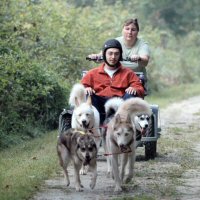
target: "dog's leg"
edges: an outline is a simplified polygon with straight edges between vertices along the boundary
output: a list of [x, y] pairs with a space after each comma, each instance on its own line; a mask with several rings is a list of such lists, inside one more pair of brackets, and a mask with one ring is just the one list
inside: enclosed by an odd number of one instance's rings
[[107, 156], [106, 160], [107, 158], [107, 178], [110, 178], [111, 176], [111, 170], [112, 172], [111, 167], [111, 157], [109, 156]]
[[114, 177], [115, 183], [115, 187], [114, 191], [116, 192], [120, 192], [122, 191], [121, 184], [121, 180], [119, 176], [119, 171], [118, 164], [117, 160], [119, 159], [117, 157], [119, 156], [115, 155], [112, 155], [112, 170]]
[[80, 170], [80, 175], [86, 175], [87, 174], [87, 170], [85, 166], [83, 164]]
[[66, 185], [69, 186], [70, 184], [70, 180], [68, 174], [67, 167], [70, 161], [70, 156], [68, 151], [64, 145], [60, 145], [59, 147], [58, 145], [58, 152], [60, 165], [63, 169], [65, 180], [66, 181]]
[[[106, 156], [107, 166], [107, 178], [110, 178], [111, 176], [111, 159], [109, 155]], [[106, 137], [103, 133], [102, 136], [103, 140], [102, 138], [102, 144], [104, 151], [104, 153], [108, 153], [108, 151], [106, 145]]]
[[92, 173], [91, 181], [90, 184], [90, 188], [93, 189], [94, 189], [95, 185], [96, 185], [97, 173], [97, 166], [95, 163], [95, 166], [90, 166], [90, 170]]
[[135, 151], [133, 148], [133, 152], [128, 155], [128, 159], [129, 157], [128, 162], [129, 160], [128, 165], [128, 173], [124, 181], [126, 183], [130, 182], [133, 177], [134, 171], [135, 156]]
[[128, 155], [125, 153], [121, 155], [121, 164], [120, 177], [123, 182], [125, 171], [125, 170], [127, 163], [128, 159]]
[[84, 190], [82, 189], [83, 187], [80, 180], [80, 176], [79, 172], [81, 167], [81, 164], [75, 164], [74, 162], [74, 169], [75, 181], [75, 185], [76, 191], [79, 191], [77, 192], [82, 191]]
[[101, 133], [99, 129], [100, 128], [96, 128], [96, 130], [95, 128], [93, 132], [95, 141], [97, 149], [98, 150], [99, 150], [101, 143], [102, 139], [101, 138]]

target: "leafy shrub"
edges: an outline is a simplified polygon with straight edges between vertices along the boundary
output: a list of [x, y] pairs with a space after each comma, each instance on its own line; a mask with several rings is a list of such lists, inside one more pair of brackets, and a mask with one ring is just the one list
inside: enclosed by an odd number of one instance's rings
[[[18, 55], [10, 54], [3, 54], [0, 63], [0, 113], [1, 111], [0, 128], [2, 133], [0, 136], [1, 146], [5, 145], [2, 139], [9, 138], [9, 135], [17, 135], [22, 138], [31, 137], [36, 137], [39, 133], [39, 128], [44, 130], [57, 127], [58, 123], [58, 116], [62, 108], [66, 107], [67, 102], [68, 90], [55, 74], [49, 71], [44, 70], [44, 67], [29, 58], [23, 54]], [[12, 141], [6, 141], [6, 144], [13, 143]]]

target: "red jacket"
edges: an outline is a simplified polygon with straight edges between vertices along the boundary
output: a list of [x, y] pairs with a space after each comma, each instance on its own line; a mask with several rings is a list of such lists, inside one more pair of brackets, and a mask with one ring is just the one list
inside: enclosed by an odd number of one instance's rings
[[121, 97], [125, 94], [125, 90], [129, 87], [134, 87], [137, 92], [138, 96], [143, 98], [144, 96], [144, 89], [139, 79], [135, 73], [130, 69], [122, 66], [121, 64], [120, 67], [114, 74], [112, 78], [104, 71], [104, 63], [98, 67], [91, 70], [82, 78], [81, 83], [86, 87], [90, 87], [94, 89], [96, 93], [95, 94], [99, 96], [108, 97], [118, 96]]

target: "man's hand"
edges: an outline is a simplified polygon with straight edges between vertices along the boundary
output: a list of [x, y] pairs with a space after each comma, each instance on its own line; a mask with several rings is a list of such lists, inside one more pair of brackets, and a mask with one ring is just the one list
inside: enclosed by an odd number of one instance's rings
[[132, 95], [136, 95], [136, 90], [132, 87], [130, 87], [126, 89], [125, 92]]
[[85, 87], [86, 92], [87, 95], [91, 95], [96, 92], [90, 87], [86, 87], [86, 89]]

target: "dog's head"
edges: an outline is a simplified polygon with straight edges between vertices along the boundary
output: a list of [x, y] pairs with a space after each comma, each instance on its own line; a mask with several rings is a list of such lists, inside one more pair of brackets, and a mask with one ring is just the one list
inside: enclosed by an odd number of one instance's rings
[[96, 159], [97, 153], [97, 147], [94, 139], [93, 136], [90, 135], [86, 133], [84, 134], [80, 133], [79, 135], [78, 133], [76, 140], [77, 138], [77, 154], [80, 160], [81, 159], [83, 163], [83, 165], [89, 165], [91, 160], [94, 159]]
[[130, 147], [133, 143], [135, 139], [135, 136], [136, 132], [135, 127], [131, 120], [131, 117], [128, 115], [126, 120], [122, 120], [119, 114], [118, 114], [113, 118], [114, 122], [113, 127], [113, 132], [116, 142], [119, 147], [122, 153], [123, 152], [128, 152], [132, 149]]
[[136, 128], [143, 136], [145, 135], [147, 130], [149, 126], [149, 123], [150, 119], [149, 115], [145, 114], [141, 114], [143, 115], [135, 116], [135, 124]]
[[81, 103], [79, 104], [77, 101], [76, 106], [74, 110], [75, 119], [77, 123], [77, 124], [81, 130], [86, 129], [92, 128], [94, 124], [94, 110], [92, 106], [91, 99], [91, 97], [88, 97], [87, 102]]

